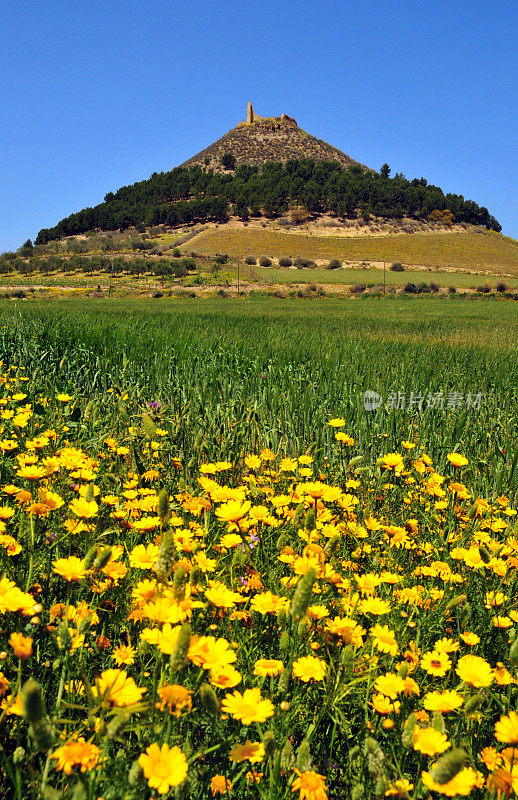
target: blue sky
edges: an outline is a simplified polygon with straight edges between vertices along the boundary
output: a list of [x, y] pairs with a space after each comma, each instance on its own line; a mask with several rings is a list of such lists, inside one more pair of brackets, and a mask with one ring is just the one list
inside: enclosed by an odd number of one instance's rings
[[503, 226], [504, 233], [518, 238], [518, 91], [517, 2], [370, 0], [361, 3], [299, 0], [177, 1], [53, 0], [6, 0], [0, 8], [0, 251], [17, 248], [29, 237], [74, 211], [101, 202], [106, 192], [175, 166], [213, 141], [244, 118], [249, 98], [260, 115], [294, 115], [300, 126], [377, 170], [384, 161], [410, 178], [425, 176], [428, 181], [487, 206]]

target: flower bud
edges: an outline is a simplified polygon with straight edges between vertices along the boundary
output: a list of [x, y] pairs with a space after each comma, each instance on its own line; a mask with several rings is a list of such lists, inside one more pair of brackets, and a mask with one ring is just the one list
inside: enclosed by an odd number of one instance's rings
[[286, 771], [291, 770], [295, 764], [295, 758], [292, 745], [288, 738], [281, 752], [280, 760], [281, 768]]
[[185, 597], [186, 586], [187, 578], [187, 574], [185, 569], [183, 565], [179, 565], [176, 569], [174, 573], [173, 588], [173, 593], [176, 600], [178, 602], [182, 601]]
[[128, 775], [128, 782], [130, 787], [134, 788], [143, 782], [143, 770], [137, 759], [133, 761], [133, 762], [129, 770]]
[[200, 696], [202, 705], [207, 712], [213, 716], [217, 716], [219, 713], [219, 703], [215, 693], [211, 686], [205, 682], [200, 688]]
[[156, 435], [156, 426], [150, 415], [145, 411], [142, 416], [142, 424], [144, 431], [150, 438], [154, 438]]
[[447, 783], [451, 780], [465, 767], [468, 758], [466, 752], [460, 748], [454, 748], [440, 758], [436, 763], [431, 773], [432, 779], [438, 784], [443, 785]]
[[83, 561], [83, 566], [85, 570], [90, 570], [97, 556], [98, 549], [96, 545], [90, 547], [86, 554], [86, 555]]
[[407, 718], [403, 726], [402, 739], [403, 748], [408, 749], [412, 748], [413, 742], [413, 738], [416, 727], [416, 716], [413, 711]]
[[289, 686], [290, 679], [291, 675], [290, 670], [288, 667], [284, 668], [279, 677], [277, 689], [278, 694], [281, 696], [285, 694]]
[[287, 631], [285, 629], [281, 635], [279, 645], [279, 654], [282, 661], [285, 658], [289, 648], [290, 644], [290, 637]]
[[310, 508], [307, 512], [305, 518], [305, 529], [309, 532], [315, 529], [316, 525], [316, 516], [314, 508]]
[[20, 766], [25, 761], [26, 755], [24, 748], [20, 746], [15, 749], [12, 759], [15, 766]]
[[169, 513], [169, 496], [167, 490], [163, 487], [158, 495], [157, 513], [163, 525]]
[[324, 553], [326, 558], [330, 558], [335, 555], [338, 549], [340, 541], [340, 535], [335, 535], [329, 539], [324, 548]]
[[308, 740], [304, 739], [301, 743], [297, 751], [296, 764], [298, 769], [303, 772], [309, 770], [311, 767], [311, 760], [310, 745]]
[[311, 601], [312, 593], [312, 589], [316, 576], [316, 570], [311, 566], [308, 571], [299, 581], [295, 590], [291, 605], [290, 612], [294, 622], [298, 622], [305, 616]]
[[189, 623], [184, 623], [181, 628], [173, 651], [170, 657], [170, 664], [172, 668], [176, 670], [180, 669], [185, 665], [189, 648], [191, 636], [191, 627]]
[[514, 667], [518, 667], [518, 636], [514, 640], [512, 645], [510, 649], [510, 659], [511, 663]]
[[41, 686], [31, 677], [25, 683], [22, 689], [23, 713], [24, 719], [31, 723], [35, 723], [44, 717], [44, 709], [41, 690]]
[[268, 731], [264, 734], [262, 742], [265, 752], [267, 758], [271, 757], [274, 753], [276, 748], [276, 744], [275, 735], [272, 731]]
[[95, 559], [93, 563], [93, 568], [95, 571], [99, 571], [103, 569], [108, 563], [112, 555], [112, 548], [109, 546], [105, 547]]
[[160, 581], [165, 582], [171, 573], [174, 564], [175, 550], [174, 540], [172, 531], [167, 531], [164, 535], [160, 548], [159, 555], [156, 568], [157, 576]]
[[40, 752], [45, 753], [47, 752], [52, 748], [54, 741], [51, 729], [45, 718], [42, 718], [31, 726], [32, 735], [35, 741], [37, 747]]
[[297, 629], [297, 637], [301, 643], [308, 638], [311, 628], [311, 624], [310, 620], [305, 616], [299, 623]]

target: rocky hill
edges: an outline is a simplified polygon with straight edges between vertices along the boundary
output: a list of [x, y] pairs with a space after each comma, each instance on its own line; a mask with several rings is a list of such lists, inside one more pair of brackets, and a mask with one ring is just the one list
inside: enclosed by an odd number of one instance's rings
[[241, 164], [260, 165], [268, 161], [285, 161], [293, 159], [310, 159], [318, 161], [336, 161], [346, 168], [356, 165], [368, 169], [337, 148], [307, 133], [299, 127], [294, 119], [284, 114], [279, 117], [261, 117], [255, 114], [251, 103], [248, 103], [247, 120], [240, 123], [215, 142], [183, 163], [185, 167], [197, 165], [219, 171], [223, 170], [222, 158], [230, 153], [235, 159], [236, 167]]

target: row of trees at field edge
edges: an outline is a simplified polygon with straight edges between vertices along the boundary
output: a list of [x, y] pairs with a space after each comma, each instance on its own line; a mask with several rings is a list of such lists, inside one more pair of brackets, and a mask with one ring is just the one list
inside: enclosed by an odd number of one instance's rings
[[15, 272], [24, 275], [30, 275], [34, 273], [47, 274], [57, 272], [68, 273], [80, 270], [85, 274], [103, 272], [109, 274], [126, 274], [135, 275], [150, 274], [180, 278], [185, 277], [196, 268], [196, 261], [192, 258], [160, 258], [148, 259], [139, 257], [128, 259], [121, 256], [113, 258], [102, 256], [96, 256], [86, 257], [73, 255], [68, 258], [55, 256], [22, 258], [17, 256], [13, 253], [6, 253], [0, 256], [0, 275]]
[[154, 173], [150, 178], [107, 194], [103, 203], [70, 215], [51, 228], [42, 229], [35, 240], [37, 244], [95, 229], [107, 230], [124, 229], [134, 225], [181, 225], [195, 222], [226, 221], [231, 211], [243, 219], [263, 214], [272, 217], [284, 214], [294, 205], [304, 206], [310, 214], [332, 212], [341, 217], [352, 217], [362, 213], [365, 219], [370, 214], [384, 218], [399, 218], [407, 216], [417, 219], [427, 219], [432, 212], [450, 210], [454, 222], [465, 222], [500, 231], [502, 227], [486, 208], [460, 195], [445, 193], [438, 187], [428, 184], [425, 178], [408, 180], [401, 173], [390, 178], [390, 168], [384, 164], [379, 174], [357, 166], [346, 169], [337, 162], [325, 162], [309, 160], [294, 160], [283, 163], [267, 162], [260, 168], [242, 164], [232, 173], [220, 173], [198, 167], [178, 167], [168, 172]]

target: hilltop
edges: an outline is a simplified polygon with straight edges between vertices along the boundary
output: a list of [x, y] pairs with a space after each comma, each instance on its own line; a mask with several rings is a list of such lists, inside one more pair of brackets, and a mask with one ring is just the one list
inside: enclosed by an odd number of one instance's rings
[[245, 164], [259, 166], [268, 161], [285, 162], [291, 160], [335, 161], [347, 169], [356, 165], [365, 171], [367, 168], [332, 145], [307, 133], [298, 126], [295, 119], [285, 114], [277, 117], [261, 117], [254, 113], [252, 102], [248, 102], [247, 120], [240, 123], [215, 142], [184, 162], [181, 166], [200, 166], [218, 171], [224, 171], [224, 161], [233, 167]]
[[485, 207], [458, 194], [445, 193], [422, 177], [409, 180], [400, 172], [391, 177], [389, 164], [384, 164], [378, 174], [336, 148], [302, 130], [294, 119], [285, 114], [278, 117], [258, 117], [249, 102], [247, 118], [214, 143], [178, 167], [106, 194], [103, 202], [70, 215], [52, 227], [42, 229], [35, 240], [37, 245], [93, 231], [111, 231], [162, 225], [174, 227], [203, 223], [226, 223], [233, 215], [243, 221], [262, 218], [273, 219], [289, 214], [293, 222], [330, 215], [340, 220], [401, 220], [406, 218], [440, 225], [469, 224], [500, 232], [501, 226]]

